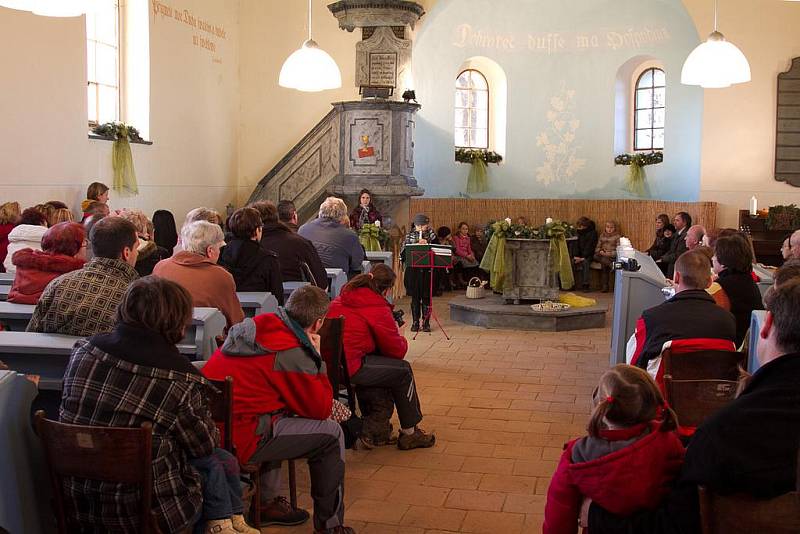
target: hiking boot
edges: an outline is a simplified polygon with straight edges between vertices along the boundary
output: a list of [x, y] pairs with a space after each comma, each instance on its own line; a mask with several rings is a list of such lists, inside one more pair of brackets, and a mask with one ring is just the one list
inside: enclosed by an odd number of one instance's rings
[[397, 445], [398, 449], [403, 450], [409, 450], [419, 448], [431, 448], [435, 443], [435, 435], [426, 433], [418, 427], [415, 427], [414, 433], [409, 435], [404, 433], [401, 431], [398, 438]]
[[223, 520], [211, 520], [206, 522], [204, 530], [204, 534], [237, 534], [237, 532], [234, 528], [230, 519], [225, 519]]
[[284, 526], [295, 526], [305, 523], [310, 517], [308, 511], [301, 509], [294, 509], [285, 497], [279, 496], [267, 504], [262, 506], [261, 515], [261, 527], [273, 525]]
[[420, 326], [419, 322], [414, 322], [411, 327], [410, 330], [412, 332], [417, 332], [420, 330]]
[[338, 526], [333, 528], [321, 530], [315, 530], [314, 533], [317, 534], [356, 534], [356, 532], [353, 528], [345, 526]]
[[260, 534], [260, 530], [254, 528], [248, 525], [244, 519], [243, 515], [233, 515], [231, 518], [231, 522], [233, 527], [235, 531], [239, 533], [250, 534]]

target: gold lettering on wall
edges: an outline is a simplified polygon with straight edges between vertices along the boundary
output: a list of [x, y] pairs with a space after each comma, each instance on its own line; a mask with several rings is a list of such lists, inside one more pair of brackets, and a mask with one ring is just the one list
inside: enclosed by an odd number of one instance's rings
[[212, 63], [217, 64], [222, 64], [224, 60], [216, 53], [219, 51], [218, 40], [227, 40], [227, 34], [224, 26], [215, 24], [186, 9], [179, 9], [159, 0], [151, 0], [153, 19], [154, 23], [160, 19], [181, 23], [193, 29], [192, 44], [213, 54]]
[[666, 28], [653, 28], [647, 27], [636, 29], [632, 28], [616, 31], [611, 30], [594, 32], [544, 32], [530, 33], [523, 36], [510, 33], [502, 33], [475, 27], [465, 23], [456, 27], [452, 42], [453, 46], [459, 48], [475, 48], [491, 50], [524, 50], [551, 55], [569, 51], [583, 51], [597, 49], [613, 50], [630, 49], [635, 50], [669, 41], [672, 37]]

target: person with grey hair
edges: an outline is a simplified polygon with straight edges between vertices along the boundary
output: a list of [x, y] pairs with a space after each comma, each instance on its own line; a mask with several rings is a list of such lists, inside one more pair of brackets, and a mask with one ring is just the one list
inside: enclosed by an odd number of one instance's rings
[[177, 253], [170, 258], [160, 261], [153, 270], [154, 275], [174, 281], [184, 287], [192, 295], [194, 307], [208, 307], [217, 308], [225, 315], [228, 327], [241, 322], [245, 317], [236, 293], [236, 286], [232, 275], [218, 264], [221, 248], [225, 246], [224, 236], [221, 227], [204, 219], [186, 224], [181, 231], [181, 246], [183, 250]]
[[319, 211], [319, 217], [301, 226], [298, 231], [299, 235], [311, 241], [315, 247], [325, 268], [340, 268], [351, 278], [361, 272], [363, 262], [365, 258], [365, 252], [356, 235], [349, 227], [349, 220], [347, 207], [343, 200], [335, 197], [327, 197], [321, 205]]

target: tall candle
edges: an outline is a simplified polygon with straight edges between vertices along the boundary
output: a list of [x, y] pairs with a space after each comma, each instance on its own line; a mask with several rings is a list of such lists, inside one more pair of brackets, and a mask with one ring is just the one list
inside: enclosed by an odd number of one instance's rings
[[423, 238], [423, 232], [421, 229], [419, 232], [419, 240], [420, 242]]
[[758, 211], [757, 203], [757, 199], [755, 196], [751, 196], [750, 203], [750, 207], [749, 209], [750, 215], [756, 216]]

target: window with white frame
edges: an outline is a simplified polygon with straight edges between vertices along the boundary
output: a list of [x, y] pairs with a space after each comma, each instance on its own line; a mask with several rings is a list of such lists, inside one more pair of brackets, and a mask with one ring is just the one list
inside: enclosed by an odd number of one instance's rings
[[86, 13], [87, 55], [87, 72], [88, 120], [90, 126], [120, 120], [120, 80], [121, 76], [120, 53], [120, 0], [96, 0], [93, 4], [93, 9]]
[[634, 132], [633, 147], [634, 151], [664, 150], [666, 80], [664, 71], [659, 68], [647, 68], [637, 79], [634, 96]]
[[460, 73], [456, 80], [455, 103], [455, 147], [466, 148], [489, 149], [489, 87], [485, 76], [477, 70], [467, 69]]

